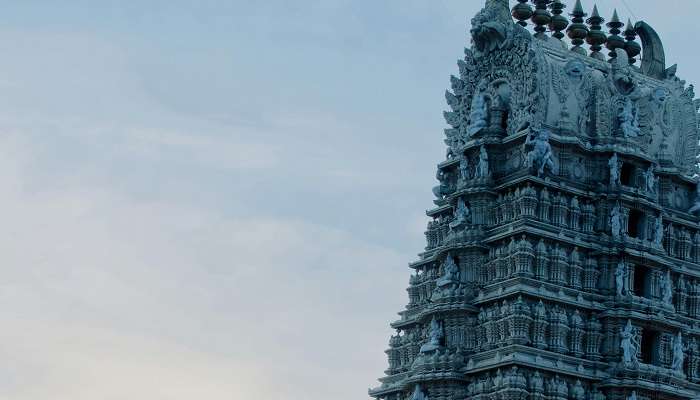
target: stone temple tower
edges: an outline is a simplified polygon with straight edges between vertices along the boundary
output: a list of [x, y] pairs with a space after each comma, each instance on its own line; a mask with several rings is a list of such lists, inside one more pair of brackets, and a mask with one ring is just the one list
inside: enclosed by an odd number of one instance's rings
[[488, 0], [472, 22], [472, 42], [446, 95], [451, 111], [445, 112], [447, 156], [438, 166], [435, 207], [428, 212], [427, 248], [412, 265], [407, 306], [392, 325], [396, 330], [387, 350], [389, 367], [379, 386], [370, 390], [370, 396], [382, 400], [657, 400], [700, 399], [700, 197], [697, 166], [700, 101], [694, 99], [694, 89], [676, 76], [676, 68], [666, 66], [663, 43], [648, 23], [622, 23], [616, 12], [607, 23], [595, 7], [587, 13], [579, 0], [571, 6], [559, 0], [518, 0], [511, 10], [508, 0]]

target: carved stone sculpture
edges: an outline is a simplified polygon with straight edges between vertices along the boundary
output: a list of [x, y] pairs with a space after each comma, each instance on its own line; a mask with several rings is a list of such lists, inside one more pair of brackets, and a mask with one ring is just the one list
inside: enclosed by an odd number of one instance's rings
[[694, 203], [688, 212], [692, 214], [697, 214], [700, 210], [700, 181], [699, 181], [696, 186], [696, 193]]
[[622, 359], [624, 366], [632, 366], [638, 364], [638, 360], [639, 344], [636, 338], [636, 333], [632, 325], [631, 320], [628, 320], [627, 324], [624, 328], [620, 330], [620, 336], [621, 340], [620, 344], [623, 354]]
[[479, 161], [477, 165], [475, 176], [477, 178], [486, 178], [490, 176], [489, 161], [489, 157], [486, 148], [482, 146], [479, 153]]
[[645, 188], [646, 192], [650, 195], [656, 195], [657, 178], [656, 178], [654, 170], [654, 166], [653, 164], [644, 172]]
[[626, 296], [628, 294], [627, 283], [627, 269], [624, 261], [620, 260], [617, 265], [614, 276], [615, 276], [615, 284], [616, 292], [618, 297]]
[[683, 341], [682, 333], [678, 331], [678, 333], [674, 340], [673, 345], [673, 357], [671, 367], [674, 371], [682, 372], [684, 364], [685, 357]]
[[411, 400], [429, 400], [427, 395], [423, 392], [421, 385], [416, 385], [413, 393], [410, 399]]
[[529, 166], [535, 169], [538, 176], [543, 177], [547, 168], [551, 172], [554, 170], [555, 166], [554, 158], [549, 140], [549, 132], [544, 129], [533, 129], [532, 134], [528, 136], [525, 146], [530, 149], [527, 158]]
[[430, 325], [429, 332], [429, 341], [420, 348], [420, 353], [429, 353], [435, 351], [441, 347], [441, 342], [444, 336], [443, 328], [440, 322], [438, 322], [437, 318], [433, 317]]
[[638, 117], [638, 111], [635, 104], [633, 103], [631, 99], [627, 98], [623, 106], [618, 115], [618, 119], [620, 124], [620, 127], [623, 133], [626, 138], [631, 138], [636, 137], [640, 135], [640, 131]]
[[616, 186], [621, 184], [621, 179], [620, 162], [617, 153], [614, 153], [610, 159], [608, 163], [610, 174], [610, 186]]
[[611, 233], [614, 239], [618, 240], [622, 238], [622, 222], [623, 224], [622, 217], [623, 219], [620, 203], [616, 203], [610, 213]]
[[488, 106], [485, 95], [482, 93], [485, 89], [485, 82], [478, 88], [478, 92], [474, 96], [471, 106], [470, 121], [467, 131], [469, 137], [472, 137], [488, 126]]
[[444, 275], [439, 279], [437, 283], [438, 287], [443, 287], [451, 285], [459, 284], [460, 280], [460, 273], [459, 268], [456, 264], [453, 257], [450, 255], [448, 255], [445, 260], [443, 267], [444, 271]]
[[673, 287], [670, 270], [669, 272], [668, 270], [662, 281], [662, 299], [664, 303], [668, 305], [672, 305], [673, 301]]
[[457, 202], [457, 206], [455, 210], [453, 222], [450, 223], [450, 227], [453, 229], [472, 223], [472, 218], [471, 211], [467, 205], [463, 198], [459, 198]]

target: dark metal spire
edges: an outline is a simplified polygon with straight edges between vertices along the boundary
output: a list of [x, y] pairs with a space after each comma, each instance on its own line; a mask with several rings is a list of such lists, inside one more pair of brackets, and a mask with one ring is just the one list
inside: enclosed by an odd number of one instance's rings
[[600, 15], [596, 4], [594, 6], [591, 17], [587, 19], [587, 23], [591, 26], [586, 40], [590, 46], [591, 52], [590, 56], [601, 61], [605, 61], [605, 56], [600, 52], [603, 47], [601, 46], [607, 42], [607, 35], [602, 30], [602, 24], [604, 20]]
[[642, 49], [640, 44], [636, 42], [637, 34], [635, 30], [635, 25], [628, 19], [627, 25], [624, 33], [626, 41], [624, 48], [628, 55], [629, 59], [630, 65], [636, 64], [636, 57], [640, 54]]
[[584, 22], [584, 19], [587, 15], [584, 10], [580, 0], [576, 0], [576, 3], [571, 14], [572, 18], [572, 24], [568, 27], [567, 32], [568, 36], [571, 40], [573, 45], [572, 51], [582, 55], [586, 55], [586, 50], [581, 47], [588, 34], [588, 28]]
[[610, 36], [608, 36], [606, 46], [609, 51], [610, 49], [609, 55], [613, 60], [617, 55], [615, 51], [617, 48], [624, 49], [625, 45], [625, 39], [618, 35], [621, 33], [621, 28], [625, 25], [620, 21], [616, 8], [613, 15], [613, 17], [607, 25], [608, 29], [609, 27]]
[[561, 0], [554, 0], [550, 7], [552, 11], [553, 16], [549, 25], [550, 30], [554, 32], [552, 36], [560, 40], [566, 36], [563, 32], [567, 27], [569, 23], [568, 19], [563, 15], [562, 15], [566, 6]]
[[512, 16], [518, 20], [518, 24], [526, 28], [527, 24], [526, 21], [532, 17], [533, 13], [532, 7], [528, 3], [529, 0], [518, 0], [518, 4], [515, 5], [512, 10]]

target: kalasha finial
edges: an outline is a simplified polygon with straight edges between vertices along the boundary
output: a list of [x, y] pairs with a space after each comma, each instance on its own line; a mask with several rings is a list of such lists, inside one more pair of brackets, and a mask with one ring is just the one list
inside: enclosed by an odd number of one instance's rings
[[518, 24], [526, 28], [527, 24], [526, 21], [532, 17], [533, 13], [532, 7], [528, 3], [529, 0], [518, 0], [518, 4], [515, 5], [512, 10], [512, 16], [518, 20]]
[[637, 34], [635, 30], [635, 26], [632, 21], [628, 19], [626, 30], [624, 32], [625, 37], [626, 41], [624, 48], [628, 55], [630, 65], [636, 64], [636, 58], [641, 52], [641, 45], [638, 43], [636, 41]]
[[531, 19], [534, 24], [536, 25], [534, 29], [536, 33], [535, 37], [542, 39], [545, 39], [546, 37], [545, 33], [547, 29], [546, 26], [551, 22], [552, 18], [550, 13], [547, 8], [548, 4], [552, 2], [552, 0], [532, 0], [535, 4], [535, 10]]
[[608, 36], [606, 46], [609, 51], [610, 49], [609, 55], [613, 60], [617, 55], [615, 51], [617, 49], [624, 49], [625, 45], [625, 40], [619, 35], [621, 32], [620, 28], [621, 28], [625, 25], [620, 20], [618, 15], [617, 10], [615, 10], [612, 18], [606, 27], [610, 28], [610, 36]]
[[564, 10], [567, 6], [560, 0], [554, 0], [550, 7], [552, 11], [553, 16], [549, 25], [549, 29], [554, 32], [552, 36], [560, 40], [564, 38], [565, 34], [561, 32], [566, 29], [569, 24], [568, 19], [562, 15]]
[[590, 46], [591, 52], [590, 56], [601, 61], [605, 61], [605, 56], [600, 52], [603, 47], [601, 46], [607, 42], [607, 35], [602, 30], [602, 24], [604, 20], [600, 15], [596, 4], [594, 6], [591, 17], [586, 21], [590, 26], [589, 32], [586, 41]]
[[586, 50], [581, 47], [588, 34], [588, 28], [584, 22], [584, 18], [588, 15], [584, 11], [581, 0], [577, 0], [571, 14], [572, 18], [572, 23], [567, 30], [568, 37], [570, 38], [573, 45], [572, 51], [582, 55], [586, 55]]

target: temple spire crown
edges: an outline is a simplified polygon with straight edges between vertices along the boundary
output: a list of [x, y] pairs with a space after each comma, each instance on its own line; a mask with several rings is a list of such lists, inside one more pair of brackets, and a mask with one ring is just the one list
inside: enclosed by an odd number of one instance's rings
[[629, 18], [624, 33], [626, 41], [624, 48], [628, 55], [630, 65], [635, 64], [636, 58], [641, 52], [641, 45], [636, 42], [637, 32], [636, 34], [635, 26]]
[[553, 16], [551, 21], [549, 25], [550, 30], [554, 32], [552, 36], [557, 39], [562, 40], [566, 35], [561, 31], [565, 30], [569, 23], [568, 19], [562, 15], [566, 6], [561, 0], [554, 0], [551, 6]]
[[616, 49], [624, 49], [625, 45], [625, 40], [619, 35], [624, 24], [620, 21], [617, 10], [615, 8], [611, 21], [606, 25], [609, 29], [610, 35], [607, 39], [607, 43], [606, 46], [609, 51], [609, 56], [613, 59], [617, 56]]
[[576, 3], [571, 14], [572, 18], [572, 24], [568, 27], [567, 32], [568, 36], [571, 40], [573, 46], [571, 50], [576, 53], [583, 55], [586, 55], [586, 50], [580, 46], [584, 43], [589, 31], [585, 23], [584, 19], [587, 15], [584, 11], [581, 0], [576, 0]]
[[601, 61], [605, 61], [605, 56], [600, 52], [602, 49], [602, 45], [606, 43], [607, 37], [602, 30], [602, 24], [605, 20], [601, 17], [596, 4], [594, 6], [591, 17], [586, 21], [590, 26], [589, 32], [586, 41], [590, 46], [591, 52], [590, 56]]

